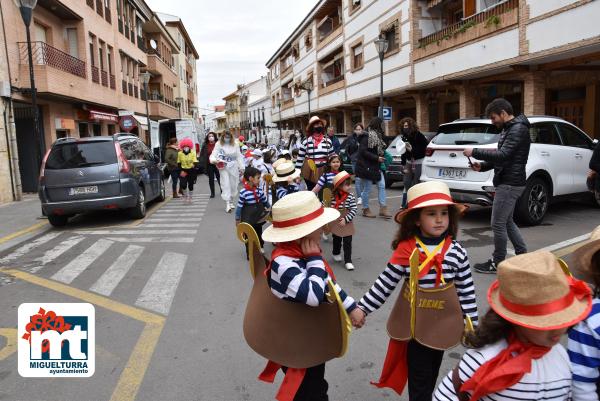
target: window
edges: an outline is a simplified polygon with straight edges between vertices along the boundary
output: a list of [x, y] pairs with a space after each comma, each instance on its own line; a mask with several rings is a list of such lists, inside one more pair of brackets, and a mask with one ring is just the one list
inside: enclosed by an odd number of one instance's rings
[[78, 40], [77, 35], [77, 29], [75, 28], [67, 28], [66, 30], [69, 49], [69, 53], [72, 57], [79, 58]]
[[539, 123], [532, 126], [529, 131], [532, 144], [533, 143], [543, 144], [550, 145], [560, 145], [561, 141], [559, 136], [553, 123]]
[[380, 36], [385, 38], [388, 43], [388, 48], [385, 54], [387, 56], [397, 53], [400, 49], [401, 39], [400, 30], [400, 26], [399, 22], [401, 18], [400, 13], [397, 13], [382, 24], [380, 24]]
[[298, 61], [300, 57], [299, 43], [295, 43], [292, 49], [292, 54], [294, 61]]
[[103, 46], [104, 48], [104, 42], [100, 41], [99, 44], [98, 48], [99, 60], [99, 66], [101, 70], [101, 71], [105, 71], [105, 66], [104, 51]]
[[341, 81], [344, 79], [344, 57], [343, 52], [339, 52], [334, 55], [330, 61], [324, 61], [322, 65], [321, 72], [321, 80], [324, 88], [328, 86]]
[[341, 9], [337, 8], [336, 10], [332, 12], [321, 20], [318, 24], [317, 29], [319, 37], [319, 41], [322, 41], [338, 28], [342, 23]]
[[107, 49], [107, 58], [108, 70], [111, 75], [113, 74], [113, 66], [112, 51], [112, 47], [108, 46]]
[[361, 7], [361, 0], [349, 0], [350, 4], [349, 10], [350, 14], [351, 15]]
[[94, 36], [91, 34], [90, 33], [89, 40], [89, 44], [90, 62], [91, 66], [95, 66], [96, 65], [95, 60], [94, 41]]
[[351, 54], [352, 70], [354, 71], [362, 68], [364, 64], [363, 53], [363, 45], [362, 41], [357, 44], [351, 47]]
[[93, 136], [101, 136], [101, 125], [99, 124], [92, 124]]
[[565, 146], [581, 148], [588, 149], [592, 149], [593, 147], [591, 142], [587, 136], [577, 129], [569, 125], [562, 123], [556, 125], [558, 125], [560, 132], [562, 138]]
[[312, 28], [306, 32], [305, 37], [304, 43], [307, 51], [308, 50], [311, 49], [313, 44], [312, 33]]

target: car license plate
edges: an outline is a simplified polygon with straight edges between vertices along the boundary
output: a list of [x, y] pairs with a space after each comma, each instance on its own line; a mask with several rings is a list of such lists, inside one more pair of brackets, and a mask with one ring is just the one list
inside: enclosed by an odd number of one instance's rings
[[87, 187], [82, 187], [70, 188], [69, 193], [69, 195], [77, 195], [94, 194], [98, 193], [98, 187], [96, 186], [85, 186]]
[[467, 174], [467, 170], [463, 169], [449, 168], [440, 168], [438, 172], [438, 177], [448, 179], [462, 179], [466, 178]]

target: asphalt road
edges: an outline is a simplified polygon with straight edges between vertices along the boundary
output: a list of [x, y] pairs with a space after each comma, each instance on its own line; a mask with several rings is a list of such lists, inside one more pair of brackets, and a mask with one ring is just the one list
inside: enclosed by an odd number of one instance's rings
[[[197, 194], [194, 205], [190, 207], [175, 199], [152, 207], [150, 216], [137, 224], [126, 220], [122, 214], [101, 213], [78, 218], [65, 229], [49, 231], [0, 255], [0, 268], [12, 270], [0, 272], [0, 331], [0, 400], [136, 400], [263, 401], [274, 399], [281, 377], [272, 385], [259, 382], [256, 378], [266, 362], [247, 347], [242, 334], [242, 322], [246, 301], [252, 284], [242, 244], [236, 239], [233, 215], [225, 215], [221, 199], [208, 200], [206, 195]], [[7, 340], [1, 329], [17, 328], [17, 307], [23, 302], [92, 302], [96, 308], [96, 374], [90, 379], [24, 379], [17, 373], [17, 355], [6, 351]], [[369, 318], [365, 327], [352, 333], [347, 356], [328, 362], [326, 376], [330, 384], [330, 399], [350, 401], [398, 399], [395, 393], [370, 386], [369, 381], [378, 379], [388, 341], [385, 326], [391, 305], [391, 301]], [[391, 253], [390, 244], [397, 226], [391, 221], [358, 217], [356, 221], [357, 231], [354, 241], [354, 272], [346, 272], [341, 264], [331, 263], [341, 286], [358, 300], [384, 268]], [[521, 228], [528, 246], [534, 250], [589, 233], [600, 221], [600, 210], [585, 203], [568, 202], [553, 206], [542, 226]], [[492, 253], [492, 234], [489, 227], [490, 209], [474, 207], [462, 221], [459, 240], [467, 248], [472, 264], [486, 260]], [[494, 276], [474, 273], [480, 311], [487, 310], [485, 293]], [[463, 351], [458, 347], [446, 353], [440, 377], [454, 366]], [[388, 194], [392, 211], [399, 207], [401, 188], [393, 188]], [[330, 258], [332, 243], [323, 243], [324, 254]], [[208, 191], [206, 182], [200, 181], [198, 192]], [[318, 342], [319, 332], [310, 333]]]

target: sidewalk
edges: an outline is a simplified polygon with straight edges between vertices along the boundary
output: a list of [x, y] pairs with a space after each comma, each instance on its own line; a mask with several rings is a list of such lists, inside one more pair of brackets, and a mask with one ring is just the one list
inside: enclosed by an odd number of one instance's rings
[[50, 227], [46, 218], [42, 216], [39, 198], [36, 194], [26, 194], [22, 201], [8, 203], [0, 206], [0, 252], [10, 248], [36, 235], [49, 229]]

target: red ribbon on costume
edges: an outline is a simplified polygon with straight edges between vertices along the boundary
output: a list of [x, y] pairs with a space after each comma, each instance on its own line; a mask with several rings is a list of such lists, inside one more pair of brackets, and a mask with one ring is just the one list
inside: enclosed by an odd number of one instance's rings
[[[337, 209], [338, 209], [339, 206], [345, 202], [349, 195], [349, 193], [345, 192], [340, 190], [338, 193], [337, 191], [335, 197], [335, 201], [334, 208]], [[340, 191], [341, 193], [344, 193], [340, 196], [339, 196]]]
[[257, 192], [256, 187], [252, 186], [250, 186], [248, 182], [244, 179], [243, 181], [243, 185], [245, 189], [252, 192], [255, 199], [256, 203], [260, 203], [260, 200], [257, 194]]
[[398, 395], [401, 395], [406, 385], [408, 377], [407, 352], [407, 348], [408, 342], [390, 339], [384, 365], [378, 382], [371, 382], [371, 384], [379, 388], [390, 388], [397, 392]]
[[508, 341], [508, 346], [495, 357], [480, 366], [470, 379], [465, 382], [461, 387], [460, 392], [473, 391], [469, 401], [475, 401], [487, 395], [506, 389], [519, 382], [525, 374], [530, 372], [532, 360], [538, 359], [542, 357], [552, 349], [548, 347], [544, 347], [528, 343], [524, 343], [517, 339], [515, 335], [511, 334]]
[[313, 134], [312, 136], [315, 147], [315, 148], [318, 147], [324, 138], [324, 134], [322, 133], [320, 134]]
[[304, 216], [298, 218], [281, 221], [273, 221], [273, 227], [278, 228], [286, 228], [295, 226], [304, 223], [311, 221], [318, 217], [324, 213], [324, 208], [320, 206], [320, 208], [311, 213]]
[[[277, 401], [293, 401], [294, 398], [303, 380], [306, 373], [306, 369], [285, 368], [287, 369], [285, 376], [276, 396]], [[270, 383], [273, 383], [277, 373], [282, 367], [282, 365], [269, 360], [266, 366], [257, 379]]]
[[443, 200], [448, 201], [454, 203], [452, 198], [448, 195], [443, 193], [430, 193], [416, 198], [412, 200], [408, 203], [408, 209], [412, 209], [416, 207], [420, 204], [431, 200]]
[[[447, 236], [441, 252], [434, 256], [430, 261], [419, 273], [419, 280], [429, 273], [432, 267], [436, 269], [436, 281], [435, 288], [440, 286], [443, 269], [442, 265], [446, 254], [452, 242], [451, 236]], [[389, 263], [398, 265], [407, 266], [410, 264], [410, 256], [416, 247], [416, 240], [414, 237], [400, 242], [389, 261]], [[424, 252], [419, 251], [419, 263], [422, 264], [427, 258]]]
[[[278, 256], [286, 256], [298, 259], [302, 259], [308, 256], [303, 253], [299, 244], [294, 241], [287, 242], [277, 243], [275, 247], [272, 252], [271, 261], [275, 260]], [[324, 265], [327, 272], [333, 281], [335, 282], [336, 280], [334, 273], [327, 261], [323, 258]], [[265, 272], [265, 276], [270, 269], [270, 263]]]
[[[591, 294], [591, 290], [583, 281], [568, 277], [569, 291], [565, 296], [553, 301], [540, 304], [526, 305], [516, 304], [508, 300], [499, 293], [499, 299], [503, 306], [510, 311], [517, 314], [527, 316], [539, 316], [551, 314], [563, 310], [571, 305], [575, 299], [580, 300]], [[490, 292], [495, 290], [498, 286], [498, 280], [492, 286]]]

